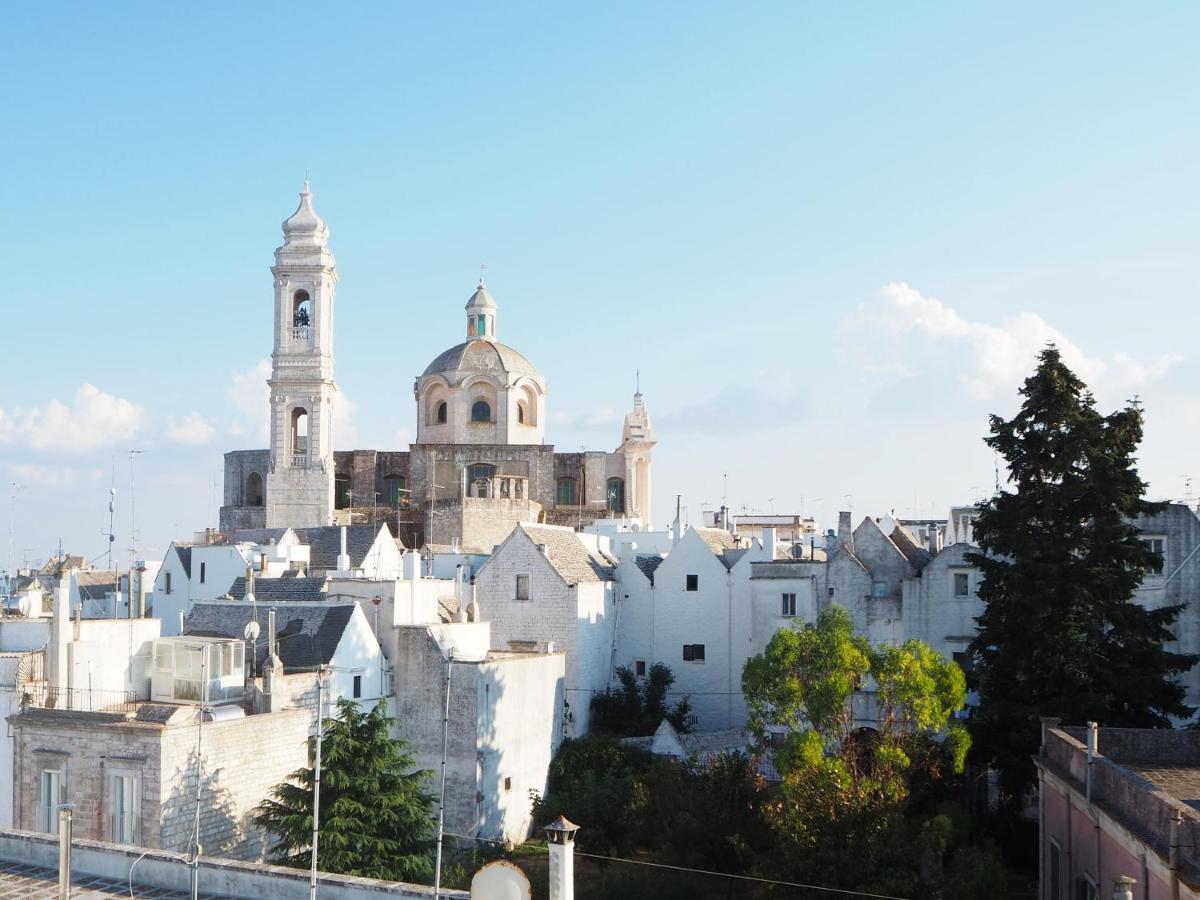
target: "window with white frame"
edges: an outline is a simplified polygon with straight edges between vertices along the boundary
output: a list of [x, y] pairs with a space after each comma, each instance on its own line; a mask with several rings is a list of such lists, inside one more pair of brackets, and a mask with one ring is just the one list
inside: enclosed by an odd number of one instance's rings
[[530, 600], [529, 587], [529, 575], [526, 574], [522, 575], [517, 575], [515, 579], [515, 599], [525, 601]]
[[136, 774], [128, 772], [112, 773], [109, 786], [110, 792], [110, 832], [113, 843], [136, 844], [139, 840], [140, 779]]
[[953, 596], [956, 598], [967, 598], [970, 594], [970, 577], [968, 572], [955, 572], [953, 576]]
[[796, 593], [784, 592], [781, 596], [781, 615], [785, 617], [794, 617], [796, 614]]
[[1147, 575], [1162, 575], [1166, 561], [1166, 540], [1165, 536], [1142, 536], [1140, 539], [1149, 551], [1158, 555], [1157, 560], [1149, 565], [1147, 571]]
[[54, 834], [58, 833], [58, 808], [62, 802], [62, 774], [60, 769], [42, 769], [39, 779], [39, 792], [37, 814], [37, 830], [43, 833]]

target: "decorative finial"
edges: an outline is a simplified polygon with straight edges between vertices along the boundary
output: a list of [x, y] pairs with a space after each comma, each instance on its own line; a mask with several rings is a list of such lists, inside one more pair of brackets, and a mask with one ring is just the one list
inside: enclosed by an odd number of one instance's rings
[[640, 394], [640, 367], [635, 370], [636, 374], [636, 388], [635, 393]]
[[478, 284], [478, 288], [485, 288], [484, 273], [487, 267], [487, 263], [480, 263], [480, 274]]

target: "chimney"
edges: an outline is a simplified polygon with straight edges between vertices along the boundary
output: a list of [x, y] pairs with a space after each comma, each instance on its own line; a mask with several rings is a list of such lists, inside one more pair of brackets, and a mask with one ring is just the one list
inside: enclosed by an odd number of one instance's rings
[[461, 610], [464, 606], [464, 573], [465, 571], [463, 563], [456, 564], [454, 582], [454, 596]]
[[1092, 803], [1093, 771], [1094, 758], [1098, 753], [1098, 726], [1096, 722], [1091, 721], [1087, 723], [1087, 759], [1086, 782], [1086, 797], [1089, 807]]
[[276, 652], [276, 613], [274, 608], [268, 610], [267, 627], [267, 648], [268, 658], [275, 656]]
[[405, 551], [402, 556], [402, 580], [412, 582], [417, 581], [420, 577], [419, 567], [420, 563], [420, 558], [419, 554], [413, 551]]
[[350, 575], [350, 561], [347, 550], [347, 528], [344, 524], [340, 529], [340, 552], [337, 559], [337, 566], [338, 574], [347, 576]]
[[54, 592], [53, 615], [51, 622], [51, 640], [49, 650], [49, 683], [51, 688], [67, 688], [67, 650], [69, 642], [69, 630], [71, 586], [75, 579], [75, 574], [72, 570], [66, 578], [62, 578]]
[[475, 576], [472, 575], [470, 583], [470, 594], [471, 598], [470, 605], [470, 621], [477, 623], [481, 621], [481, 613], [479, 604], [477, 598], [477, 586]]
[[1122, 875], [1115, 878], [1114, 883], [1113, 900], [1134, 900], [1133, 885], [1137, 883], [1134, 878]]
[[927, 542], [928, 550], [931, 555], [935, 555], [940, 551], [939, 540], [939, 528], [934, 524], [929, 524], [927, 531]]
[[255, 597], [255, 574], [252, 564], [247, 564], [245, 571], [245, 590], [243, 598], [246, 601], [253, 602]]
[[845, 547], [848, 551], [853, 552], [853, 534], [851, 522], [851, 517], [852, 513], [849, 511], [839, 511], [837, 538], [837, 547]]
[[767, 560], [774, 560], [776, 555], [777, 541], [777, 533], [774, 527], [762, 528], [761, 539]]
[[579, 827], [561, 815], [545, 828], [549, 857], [549, 900], [574, 900], [573, 856], [574, 852], [574, 837]]
[[542, 555], [549, 558], [550, 554], [549, 546], [545, 543], [537, 543], [537, 548]]

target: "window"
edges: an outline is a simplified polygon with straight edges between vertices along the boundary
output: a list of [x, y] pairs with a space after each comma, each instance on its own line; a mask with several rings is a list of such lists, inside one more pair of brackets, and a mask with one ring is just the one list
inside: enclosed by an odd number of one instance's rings
[[556, 506], [575, 506], [579, 504], [578, 480], [570, 476], [560, 476], [556, 482]]
[[293, 465], [302, 465], [307, 462], [308, 452], [308, 433], [309, 426], [307, 409], [297, 407], [292, 411], [291, 420], [291, 442], [293, 461]]
[[634, 672], [636, 677], [645, 677], [647, 669], [646, 661], [640, 659], [634, 661]]
[[796, 614], [796, 593], [782, 593], [781, 608], [781, 615], [787, 617], [794, 617]]
[[607, 506], [608, 510], [611, 514], [624, 514], [625, 510], [625, 485], [624, 480], [618, 477], [614, 477], [607, 480], [606, 491]]
[[1062, 900], [1061, 891], [1061, 849], [1056, 841], [1051, 840], [1049, 858], [1049, 900]]
[[1147, 574], [1156, 575], [1161, 575], [1163, 571], [1165, 562], [1165, 537], [1146, 537], [1141, 539], [1147, 550], [1157, 555], [1157, 559], [1149, 564], [1147, 568]]
[[334, 509], [347, 509], [351, 507], [353, 494], [351, 476], [347, 474], [337, 474], [335, 480]]
[[683, 660], [691, 662], [703, 662], [705, 659], [705, 645], [701, 644], [685, 644], [683, 647]]
[[476, 400], [471, 408], [471, 422], [486, 423], [492, 421], [492, 417], [490, 405], [484, 400]]
[[965, 598], [969, 597], [970, 589], [970, 578], [968, 573], [954, 573], [954, 597], [959, 598]]
[[448, 407], [446, 401], [441, 401], [436, 408], [436, 424], [446, 424], [448, 420]]
[[352, 698], [356, 699], [361, 698], [362, 694], [362, 676], [356, 674], [353, 677]]
[[529, 588], [529, 575], [517, 575], [515, 579], [515, 600], [526, 601], [530, 599]]
[[311, 323], [311, 313], [310, 296], [307, 291], [301, 290], [297, 290], [293, 297], [293, 320], [292, 325], [294, 329], [307, 329]]
[[514, 479], [514, 499], [523, 499], [524, 495], [524, 479]]
[[247, 477], [245, 487], [245, 505], [253, 507], [259, 507], [263, 506], [264, 501], [262, 477], [256, 472], [251, 472]]
[[171, 577], [172, 573], [168, 571], [165, 573], [164, 584], [164, 593], [168, 594], [172, 593], [172, 581]]
[[500, 479], [500, 490], [499, 494], [501, 498], [510, 498], [511, 494], [511, 482], [509, 478]]
[[527, 420], [526, 405], [524, 401], [519, 401], [517, 407], [517, 419], [519, 424], [526, 424]]
[[1097, 887], [1094, 881], [1089, 877], [1084, 875], [1076, 876], [1075, 895], [1075, 900], [1099, 900], [1099, 896]]
[[495, 474], [495, 467], [487, 464], [470, 465], [467, 470], [468, 490], [469, 496], [479, 498], [487, 498], [493, 496], [493, 481]]
[[403, 475], [387, 474], [383, 480], [385, 497], [389, 505], [398, 506], [408, 506], [408, 492], [406, 488], [406, 479]]
[[136, 775], [130, 774], [113, 774], [110, 783], [110, 829], [111, 839], [114, 843], [133, 844], [138, 842], [139, 807], [140, 801]]
[[511, 791], [511, 777], [504, 777], [504, 791]]
[[833, 587], [829, 587], [828, 590], [828, 596], [832, 599], [835, 595], [835, 588]]
[[206, 577], [206, 563], [202, 562], [200, 563], [199, 578], [199, 583], [205, 583]]
[[39, 783], [38, 818], [37, 830], [44, 833], [54, 834], [58, 833], [58, 807], [62, 802], [61, 773], [58, 769], [48, 769], [41, 772]]
[[886, 580], [877, 579], [872, 581], [871, 597], [876, 599], [889, 597], [888, 585]]
[[689, 592], [694, 592], [698, 591], [698, 574], [687, 574], [685, 577], [685, 590]]

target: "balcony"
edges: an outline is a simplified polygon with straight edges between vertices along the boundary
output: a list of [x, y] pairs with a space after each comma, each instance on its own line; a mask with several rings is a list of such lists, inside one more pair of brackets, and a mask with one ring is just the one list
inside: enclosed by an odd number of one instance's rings
[[306, 346], [311, 346], [311, 330], [310, 326], [293, 326], [291, 330], [291, 341], [293, 345]]
[[145, 698], [140, 698], [136, 692], [116, 690], [63, 688], [40, 685], [31, 685], [22, 689], [22, 707], [33, 708], [112, 713], [129, 713], [135, 711], [138, 703], [143, 702]]

